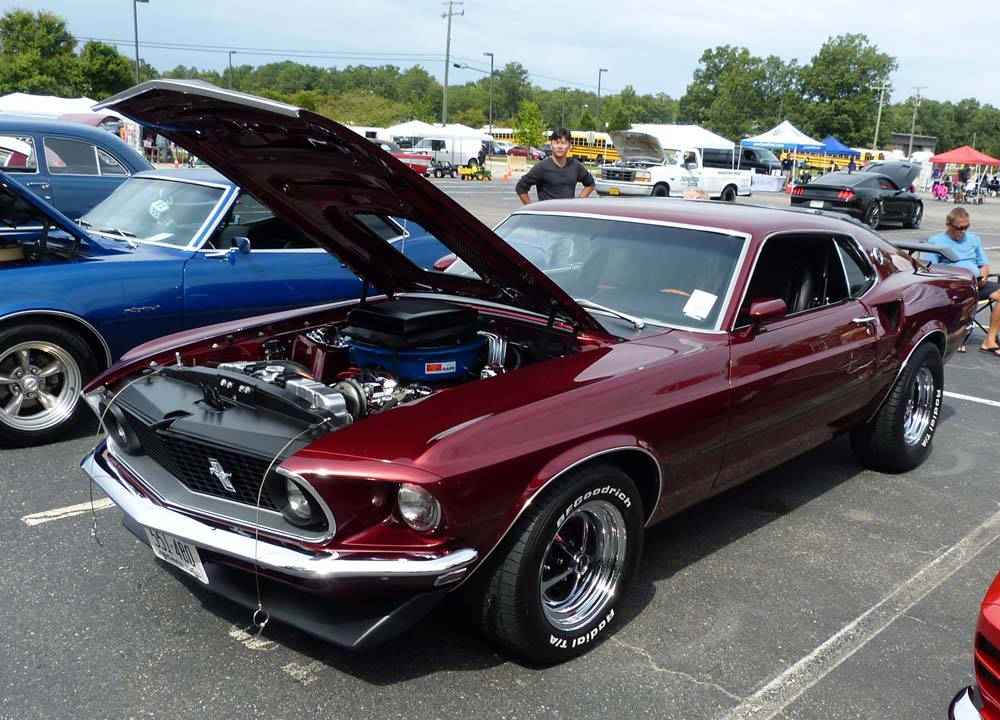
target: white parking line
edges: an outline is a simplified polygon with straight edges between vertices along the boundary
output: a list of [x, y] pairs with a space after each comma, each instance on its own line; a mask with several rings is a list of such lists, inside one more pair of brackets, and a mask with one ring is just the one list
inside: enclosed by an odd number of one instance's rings
[[110, 499], [102, 498], [92, 503], [88, 502], [41, 512], [30, 514], [22, 517], [21, 519], [26, 525], [31, 526], [62, 519], [90, 512], [92, 508], [98, 510], [114, 507], [114, 503]]
[[860, 650], [911, 608], [973, 559], [1000, 537], [1000, 512], [997, 512], [951, 547], [928, 564], [875, 605], [849, 623], [810, 653], [784, 671], [725, 716], [724, 720], [769, 720], [782, 713], [795, 700]]
[[944, 391], [944, 396], [946, 397], [963, 400], [988, 405], [994, 407], [1000, 407], [1000, 402], [952, 392]]

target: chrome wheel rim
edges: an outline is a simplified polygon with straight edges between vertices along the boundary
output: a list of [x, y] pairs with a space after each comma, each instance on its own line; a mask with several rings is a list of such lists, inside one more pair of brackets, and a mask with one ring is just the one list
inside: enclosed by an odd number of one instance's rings
[[877, 227], [880, 219], [881, 211], [879, 204], [874, 204], [869, 213], [869, 224], [872, 229], [878, 228]]
[[927, 367], [921, 367], [914, 379], [904, 412], [903, 427], [904, 442], [910, 446], [916, 445], [923, 437], [929, 427], [933, 414], [936, 392], [933, 375]]
[[37, 432], [50, 429], [65, 421], [74, 411], [82, 385], [81, 373], [76, 361], [68, 351], [56, 345], [40, 341], [31, 341], [12, 346], [0, 354], [0, 422], [13, 429], [24, 432]]
[[539, 576], [540, 601], [545, 617], [552, 626], [561, 631], [570, 632], [582, 628], [601, 616], [615, 595], [625, 566], [627, 543], [626, 523], [623, 515], [615, 505], [602, 499], [581, 504], [560, 526], [546, 549]]
[[922, 213], [923, 207], [918, 205], [915, 209], [911, 221], [915, 228], [919, 224], [922, 218]]

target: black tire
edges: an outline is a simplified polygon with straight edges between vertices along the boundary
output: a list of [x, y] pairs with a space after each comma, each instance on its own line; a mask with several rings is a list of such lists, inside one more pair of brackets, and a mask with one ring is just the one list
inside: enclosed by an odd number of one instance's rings
[[452, 169], [450, 172], [450, 177], [452, 178], [456, 178], [458, 175], [458, 173], [456, 169]]
[[604, 156], [599, 154], [596, 158], [596, 165], [600, 165], [604, 164], [605, 160]]
[[874, 200], [868, 207], [864, 216], [863, 222], [874, 230], [877, 229], [882, 217], [882, 211], [881, 204]]
[[466, 164], [466, 165], [471, 166], [469, 167], [474, 166], [478, 167], [479, 163], [478, 162], [478, 158], [473, 157], [475, 158], [470, 158]]
[[604, 638], [617, 616], [635, 576], [642, 548], [644, 517], [640, 496], [632, 480], [621, 470], [608, 464], [593, 464], [572, 471], [538, 495], [491, 556], [471, 579], [466, 589], [466, 601], [478, 625], [494, 642], [535, 663], [558, 663], [580, 655]]
[[[0, 444], [11, 446], [28, 446], [46, 444], [65, 434], [86, 412], [79, 399], [81, 389], [96, 373], [97, 365], [86, 343], [76, 334], [59, 326], [36, 323], [7, 327], [0, 332], [0, 377], [11, 378], [10, 382], [0, 383]], [[42, 397], [49, 405], [43, 404]]]
[[721, 199], [726, 202], [735, 202], [737, 197], [737, 190], [735, 186], [729, 185], [724, 188], [721, 195]]
[[850, 433], [852, 447], [863, 464], [870, 468], [893, 473], [907, 472], [919, 466], [929, 454], [940, 411], [943, 388], [943, 362], [938, 350], [931, 342], [925, 342], [913, 351], [904, 370], [875, 416], [864, 425]]
[[651, 192], [651, 196], [656, 197], [669, 197], [669, 186], [661, 183], [656, 185]]
[[904, 228], [913, 229], [919, 228], [922, 220], [923, 212], [923, 204], [919, 202], [915, 204], [915, 205], [909, 217], [905, 223], [904, 221]]
[[439, 168], [434, 170], [434, 177], [439, 179], [444, 177], [444, 172], [440, 169]]

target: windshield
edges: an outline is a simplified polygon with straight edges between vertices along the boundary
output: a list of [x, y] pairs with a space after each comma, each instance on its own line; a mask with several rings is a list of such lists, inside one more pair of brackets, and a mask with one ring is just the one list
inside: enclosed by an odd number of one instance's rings
[[664, 160], [664, 165], [679, 165], [682, 157], [682, 152], [678, 150], [663, 148]]
[[81, 224], [91, 232], [97, 232], [131, 240], [163, 243], [175, 246], [188, 246], [212, 215], [224, 195], [224, 188], [162, 178], [134, 177], [122, 184], [107, 198], [81, 218]]
[[[651, 324], [708, 329], [716, 329], [744, 242], [742, 238], [704, 230], [624, 220], [539, 214], [516, 214], [496, 229], [496, 233], [614, 332], [620, 332], [622, 320], [588, 304], [596, 304]], [[471, 268], [459, 259], [447, 272], [475, 276]]]
[[769, 149], [759, 148], [756, 151], [761, 162], [771, 164], [776, 166], [780, 165], [780, 161], [778, 159]]

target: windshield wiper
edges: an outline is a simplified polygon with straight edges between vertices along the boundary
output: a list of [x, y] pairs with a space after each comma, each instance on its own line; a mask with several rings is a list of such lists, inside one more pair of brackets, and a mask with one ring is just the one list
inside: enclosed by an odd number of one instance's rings
[[638, 318], [608, 307], [598, 304], [586, 299], [578, 298], [574, 298], [574, 301], [586, 308], [604, 312], [633, 324], [635, 328], [640, 330], [645, 327], [645, 322]]
[[102, 228], [97, 231], [99, 232], [108, 234], [113, 236], [117, 236], [128, 244], [134, 250], [138, 245], [131, 240], [136, 237], [136, 235], [120, 228]]
[[92, 224], [86, 221], [81, 218], [77, 220], [77, 224], [84, 228], [92, 228]]

